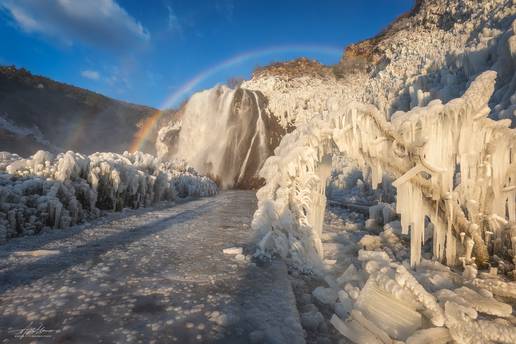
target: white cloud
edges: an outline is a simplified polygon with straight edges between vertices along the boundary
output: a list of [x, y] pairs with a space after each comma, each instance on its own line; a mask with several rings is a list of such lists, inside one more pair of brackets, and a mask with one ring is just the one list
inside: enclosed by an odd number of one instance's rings
[[85, 78], [93, 80], [98, 80], [100, 79], [100, 75], [98, 71], [90, 70], [85, 70], [81, 72], [81, 76], [82, 76]]
[[73, 43], [77, 41], [110, 49], [128, 49], [149, 40], [151, 35], [135, 18], [130, 15], [114, 0], [15, 0], [0, 0], [0, 8], [9, 13], [16, 24], [23, 30], [30, 33], [40, 33], [48, 36], [57, 37], [67, 42]]
[[9, 7], [5, 6], [9, 11], [12, 16], [16, 21], [24, 30], [29, 32], [34, 31], [41, 30], [41, 28], [37, 22], [31, 17], [26, 14], [23, 10], [14, 5], [13, 5]]

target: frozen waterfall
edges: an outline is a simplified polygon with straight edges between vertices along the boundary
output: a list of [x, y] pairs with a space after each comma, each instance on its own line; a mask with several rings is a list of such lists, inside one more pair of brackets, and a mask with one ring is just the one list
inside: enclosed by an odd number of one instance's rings
[[252, 188], [260, 185], [261, 181], [258, 177], [258, 172], [266, 158], [270, 156], [284, 134], [284, 130], [280, 127], [275, 118], [266, 111], [266, 99], [260, 92], [243, 89], [231, 89], [222, 85], [194, 94], [180, 111], [177, 121], [161, 128], [157, 143], [158, 155], [163, 159], [181, 159], [186, 161], [201, 173], [211, 176], [224, 188], [238, 187], [243, 188]]

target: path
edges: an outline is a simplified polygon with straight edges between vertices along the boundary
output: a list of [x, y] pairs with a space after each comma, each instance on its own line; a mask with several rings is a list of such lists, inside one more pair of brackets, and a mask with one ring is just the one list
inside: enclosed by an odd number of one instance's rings
[[[283, 262], [277, 261], [263, 266], [252, 261], [248, 255], [243, 261], [222, 253], [223, 248], [234, 246], [244, 247], [244, 253], [251, 254], [255, 238], [249, 224], [257, 204], [254, 193], [245, 191], [229, 191], [212, 198], [207, 198], [150, 211], [140, 210], [89, 227], [55, 231], [31, 237], [15, 239], [0, 247], [0, 343], [207, 343], [240, 343], [244, 342], [271, 343], [304, 343], [294, 298]], [[40, 330], [24, 338], [19, 338], [23, 328]]]

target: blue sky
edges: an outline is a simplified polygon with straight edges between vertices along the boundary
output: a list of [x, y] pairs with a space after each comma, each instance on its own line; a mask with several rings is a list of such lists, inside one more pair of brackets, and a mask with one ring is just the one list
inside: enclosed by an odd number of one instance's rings
[[273, 62], [304, 56], [329, 64], [338, 62], [342, 49], [348, 44], [373, 36], [398, 16], [412, 7], [412, 0], [361, 0], [357, 1], [337, 0], [278, 0], [272, 1], [218, 0], [0, 0], [0, 63], [24, 67], [36, 74], [89, 89], [114, 98], [155, 107], [175, 106], [191, 93], [225, 81], [232, 77], [250, 78], [253, 68]]

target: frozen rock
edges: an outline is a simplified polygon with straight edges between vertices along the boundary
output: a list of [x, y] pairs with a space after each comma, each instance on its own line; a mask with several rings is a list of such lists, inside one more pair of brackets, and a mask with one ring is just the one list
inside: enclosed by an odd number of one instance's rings
[[322, 304], [333, 305], [336, 301], [338, 297], [337, 293], [333, 288], [317, 287], [312, 293], [315, 299], [322, 303]]
[[343, 301], [341, 300], [335, 304], [334, 310], [337, 315], [342, 319], [346, 319], [351, 313], [353, 306], [351, 299], [347, 298], [347, 299]]
[[422, 259], [420, 265], [419, 265], [417, 270], [425, 269], [443, 272], [450, 272], [451, 270], [449, 266], [444, 265], [437, 261]]
[[403, 265], [399, 265], [396, 270], [396, 274], [395, 278], [399, 285], [411, 291], [417, 301], [421, 303], [426, 308], [426, 312], [435, 326], [444, 326], [444, 313], [442, 309], [436, 301], [436, 298], [431, 294], [427, 292], [424, 288], [412, 275]]
[[312, 302], [312, 298], [311, 294], [305, 293], [303, 293], [300, 298], [300, 302], [305, 305], [310, 304]]
[[387, 266], [391, 261], [391, 260], [387, 253], [383, 251], [376, 251], [360, 250], [358, 256], [358, 260], [365, 262], [369, 261], [370, 260], [374, 260], [385, 263]]
[[461, 306], [461, 311], [465, 314], [467, 314], [470, 318], [475, 319], [478, 317], [477, 311], [463, 298], [458, 295], [454, 292], [447, 289], [443, 289], [436, 292], [435, 295], [438, 299], [441, 304], [446, 304], [446, 302], [450, 301], [456, 304]]
[[308, 303], [302, 307], [301, 310], [303, 313], [310, 312], [317, 312], [318, 310], [317, 306], [312, 303]]
[[395, 221], [388, 222], [385, 226], [384, 224], [384, 230], [389, 230], [396, 234], [397, 235], [401, 235], [402, 233], [401, 223], [399, 220], [395, 220]]
[[355, 304], [355, 308], [361, 311], [364, 316], [383, 330], [392, 338], [400, 340], [404, 340], [409, 337], [412, 333], [421, 327], [422, 321], [421, 315], [413, 309], [411, 305], [395, 298], [391, 295], [378, 287], [373, 279], [369, 278], [364, 287], [361, 291], [360, 295]]
[[232, 248], [227, 248], [223, 249], [223, 253], [229, 255], [241, 255], [243, 251], [242, 247], [230, 247]]
[[387, 224], [392, 221], [396, 218], [396, 213], [394, 208], [390, 204], [384, 203], [379, 203], [379, 204], [369, 207], [369, 218], [374, 220], [379, 225]]
[[380, 204], [374, 205], [369, 207], [369, 219], [374, 220], [376, 224], [382, 224], [383, 222], [383, 215], [382, 213], [384, 205], [381, 202]]
[[476, 320], [468, 315], [468, 311], [465, 307], [448, 300], [445, 304], [446, 326], [449, 330], [452, 338], [455, 342], [462, 343], [488, 343], [493, 342], [511, 344], [516, 342], [516, 327], [512, 325], [503, 324], [496, 321], [482, 320]]
[[339, 237], [339, 235], [338, 233], [326, 232], [321, 234], [321, 241], [324, 242], [334, 242], [338, 241]]
[[16, 256], [21, 256], [42, 257], [56, 255], [60, 254], [61, 252], [57, 250], [36, 250], [32, 251], [16, 251], [12, 254]]
[[377, 338], [383, 343], [386, 344], [392, 343], [392, 341], [388, 334], [381, 328], [377, 326], [374, 322], [372, 322], [368, 319], [357, 309], [353, 309], [350, 316], [366, 329], [370, 331]]
[[383, 222], [381, 223], [386, 224], [391, 223], [392, 221], [396, 219], [396, 212], [393, 206], [389, 204], [384, 204], [382, 211], [382, 216]]
[[345, 290], [339, 290], [338, 293], [338, 297], [339, 301], [344, 303], [348, 301], [350, 298], [348, 294]]
[[324, 322], [324, 318], [322, 314], [318, 311], [311, 311], [309, 312], [301, 313], [301, 323], [304, 328], [314, 331], [315, 330], [319, 327], [322, 322]]
[[454, 275], [449, 271], [444, 271], [429, 270], [422, 272], [418, 272], [418, 280], [427, 290], [431, 292], [436, 291], [442, 289], [452, 289], [456, 288], [456, 284], [454, 282]]
[[365, 222], [365, 228], [367, 231], [374, 232], [378, 232], [380, 227], [380, 224], [374, 219], [367, 219]]
[[335, 278], [330, 274], [329, 274], [324, 277], [324, 281], [328, 284], [329, 287], [335, 289], [336, 291], [339, 287], [339, 285]]
[[353, 252], [354, 248], [352, 245], [346, 245], [338, 243], [323, 243], [323, 247], [324, 253], [326, 259], [333, 259], [337, 260], [341, 259], [352, 252]]
[[386, 262], [382, 261], [372, 260], [368, 260], [364, 267], [364, 271], [368, 274], [370, 275], [377, 272], [382, 269], [389, 266]]
[[355, 300], [359, 297], [360, 291], [360, 289], [356, 287], [349, 283], [347, 283], [344, 287], [344, 289], [347, 294], [351, 299]]
[[514, 299], [516, 299], [516, 282], [507, 282], [499, 280], [493, 279], [484, 279], [476, 278], [470, 283], [474, 286], [481, 289], [485, 289], [494, 294], [503, 297]]
[[373, 235], [366, 235], [360, 239], [359, 244], [362, 248], [369, 251], [373, 251], [379, 249], [381, 246], [381, 239], [379, 236]]
[[355, 343], [382, 344], [382, 342], [372, 333], [365, 328], [359, 323], [355, 320], [351, 320], [346, 322], [342, 321], [337, 315], [333, 315], [330, 322], [340, 333]]
[[343, 285], [349, 282], [357, 281], [361, 281], [361, 277], [355, 266], [351, 263], [346, 270], [338, 277], [336, 281], [339, 285]]
[[445, 344], [449, 343], [452, 339], [449, 332], [448, 328], [436, 327], [438, 328], [433, 328], [418, 330], [413, 334], [406, 340], [406, 344]]
[[477, 277], [478, 272], [477, 268], [473, 265], [466, 265], [464, 268], [463, 275], [464, 279], [469, 280], [471, 280]]
[[472, 307], [479, 312], [492, 315], [503, 317], [510, 317], [513, 311], [511, 305], [498, 301], [492, 297], [486, 297], [467, 287], [462, 287], [457, 289], [453, 290], [453, 292], [463, 299]]

